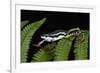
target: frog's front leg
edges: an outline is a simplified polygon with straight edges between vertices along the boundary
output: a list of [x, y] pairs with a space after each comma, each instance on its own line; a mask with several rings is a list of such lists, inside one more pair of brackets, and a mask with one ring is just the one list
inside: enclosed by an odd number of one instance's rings
[[41, 41], [37, 44], [33, 44], [33, 46], [37, 47], [41, 47], [41, 45], [46, 41], [44, 40]]

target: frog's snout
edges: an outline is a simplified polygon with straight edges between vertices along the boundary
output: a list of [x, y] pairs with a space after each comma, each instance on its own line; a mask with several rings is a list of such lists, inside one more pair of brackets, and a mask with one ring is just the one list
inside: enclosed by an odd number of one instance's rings
[[42, 40], [43, 39], [47, 38], [45, 36], [41, 36]]

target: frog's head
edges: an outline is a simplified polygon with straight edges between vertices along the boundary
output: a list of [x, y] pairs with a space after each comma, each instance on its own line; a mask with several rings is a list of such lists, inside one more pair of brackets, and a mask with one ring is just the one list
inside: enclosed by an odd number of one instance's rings
[[44, 34], [40, 37], [46, 41], [51, 42], [52, 40], [52, 38], [48, 35], [50, 34]]
[[44, 39], [50, 36], [48, 34], [44, 34], [40, 36], [42, 37], [40, 38]]

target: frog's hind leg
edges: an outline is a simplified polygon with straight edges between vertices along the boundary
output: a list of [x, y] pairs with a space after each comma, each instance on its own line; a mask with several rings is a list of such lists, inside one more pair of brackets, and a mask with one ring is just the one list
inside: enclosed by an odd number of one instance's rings
[[82, 43], [85, 39], [83, 38], [85, 38], [83, 33], [81, 34], [82, 36], [81, 41]]
[[78, 35], [80, 36], [79, 39], [82, 43], [85, 39], [83, 38], [85, 38], [82, 30], [81, 33]]
[[46, 41], [44, 40], [41, 41], [37, 44], [33, 44], [33, 46], [37, 47], [41, 47], [41, 45]]

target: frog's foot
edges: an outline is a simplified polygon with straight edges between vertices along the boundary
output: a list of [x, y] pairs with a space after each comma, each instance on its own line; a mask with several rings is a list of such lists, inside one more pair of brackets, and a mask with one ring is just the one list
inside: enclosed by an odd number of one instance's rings
[[41, 45], [35, 44], [32, 45], [36, 47], [41, 47]]
[[37, 44], [33, 44], [33, 46], [37, 47], [41, 47], [41, 45], [46, 41], [44, 40], [41, 41]]
[[81, 34], [79, 38], [79, 39], [81, 42], [81, 43], [85, 41], [84, 34]]
[[82, 35], [81, 42], [84, 42], [85, 41], [83, 33]]

